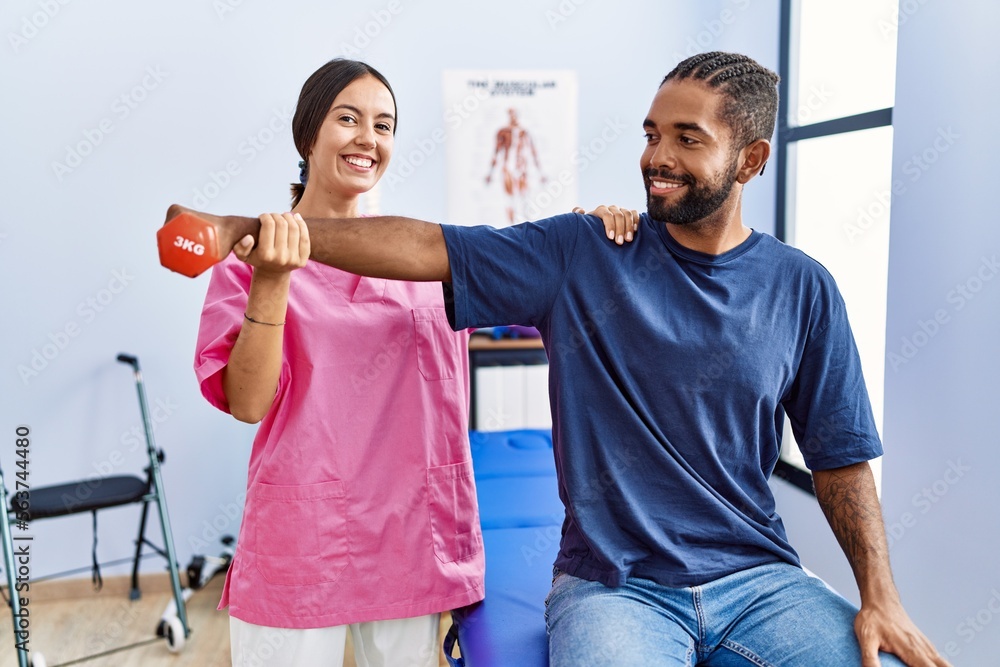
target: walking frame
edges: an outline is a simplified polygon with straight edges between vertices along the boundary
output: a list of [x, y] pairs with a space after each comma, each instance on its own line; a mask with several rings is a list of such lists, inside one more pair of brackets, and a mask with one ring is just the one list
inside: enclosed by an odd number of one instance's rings
[[[19, 568], [15, 560], [14, 542], [31, 537], [14, 537], [11, 530], [12, 522], [23, 531], [30, 521], [87, 512], [92, 512], [94, 524], [93, 579], [96, 588], [102, 584], [96, 554], [96, 523], [98, 510], [136, 503], [142, 503], [141, 517], [132, 566], [130, 600], [136, 600], [141, 596], [138, 580], [139, 561], [152, 553], [143, 553], [144, 545], [167, 560], [173, 597], [156, 628], [156, 635], [165, 639], [170, 652], [179, 652], [190, 634], [185, 602], [190, 595], [190, 590], [182, 590], [160, 468], [164, 458], [163, 451], [156, 448], [138, 357], [119, 353], [116, 360], [132, 367], [144, 429], [149, 462], [145, 479], [130, 475], [107, 476], [98, 479], [96, 484], [94, 478], [57, 485], [33, 488], [12, 495], [8, 511], [8, 491], [0, 469], [0, 489], [3, 495], [0, 504], [0, 532], [12, 620], [19, 667], [46, 667], [45, 657], [37, 650], [29, 656], [29, 610], [20, 600], [29, 593], [31, 583], [60, 576], [54, 575], [33, 579], [19, 577]], [[144, 537], [150, 503], [155, 503], [162, 531], [163, 549]], [[78, 493], [84, 487], [89, 493]], [[121, 648], [99, 654], [105, 655]], [[99, 657], [95, 655], [80, 660]]]

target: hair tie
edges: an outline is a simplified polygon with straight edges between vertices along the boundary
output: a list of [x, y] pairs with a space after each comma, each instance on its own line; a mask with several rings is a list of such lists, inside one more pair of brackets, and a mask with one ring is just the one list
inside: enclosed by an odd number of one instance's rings
[[300, 160], [298, 164], [300, 171], [299, 177], [300, 183], [304, 186], [306, 185], [308, 178], [308, 163], [304, 160]]

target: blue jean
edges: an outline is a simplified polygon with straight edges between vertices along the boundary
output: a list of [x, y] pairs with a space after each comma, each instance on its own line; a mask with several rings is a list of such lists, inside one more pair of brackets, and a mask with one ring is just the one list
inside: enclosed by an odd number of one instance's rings
[[[857, 609], [818, 579], [788, 563], [773, 563], [745, 570], [696, 587], [669, 588], [646, 579], [630, 578], [622, 587], [612, 588], [557, 571], [546, 604], [546, 619], [549, 638], [550, 667], [598, 667], [606, 665], [650, 666], [783, 667], [848, 667], [861, 665], [860, 649], [852, 626]], [[882, 665], [896, 667], [904, 664], [894, 656], [881, 653]]]

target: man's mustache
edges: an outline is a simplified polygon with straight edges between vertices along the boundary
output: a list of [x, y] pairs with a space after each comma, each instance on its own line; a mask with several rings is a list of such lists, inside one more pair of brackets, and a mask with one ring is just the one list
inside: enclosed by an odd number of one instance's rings
[[676, 174], [665, 169], [649, 167], [642, 172], [647, 182], [653, 179], [671, 181], [681, 183], [687, 185], [695, 185], [695, 180], [689, 174]]

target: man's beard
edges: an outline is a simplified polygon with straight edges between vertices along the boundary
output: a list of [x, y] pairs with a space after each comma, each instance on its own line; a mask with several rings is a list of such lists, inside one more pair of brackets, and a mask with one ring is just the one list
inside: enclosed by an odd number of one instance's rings
[[[674, 174], [665, 169], [648, 168], [644, 170], [644, 182], [647, 194], [647, 210], [652, 219], [662, 222], [680, 225], [688, 225], [702, 220], [717, 211], [728, 198], [736, 181], [737, 165], [735, 159], [730, 169], [715, 181], [701, 185], [689, 174]], [[650, 195], [650, 181], [655, 179], [681, 183], [687, 186], [687, 192], [677, 201], [668, 205], [663, 198]]]

